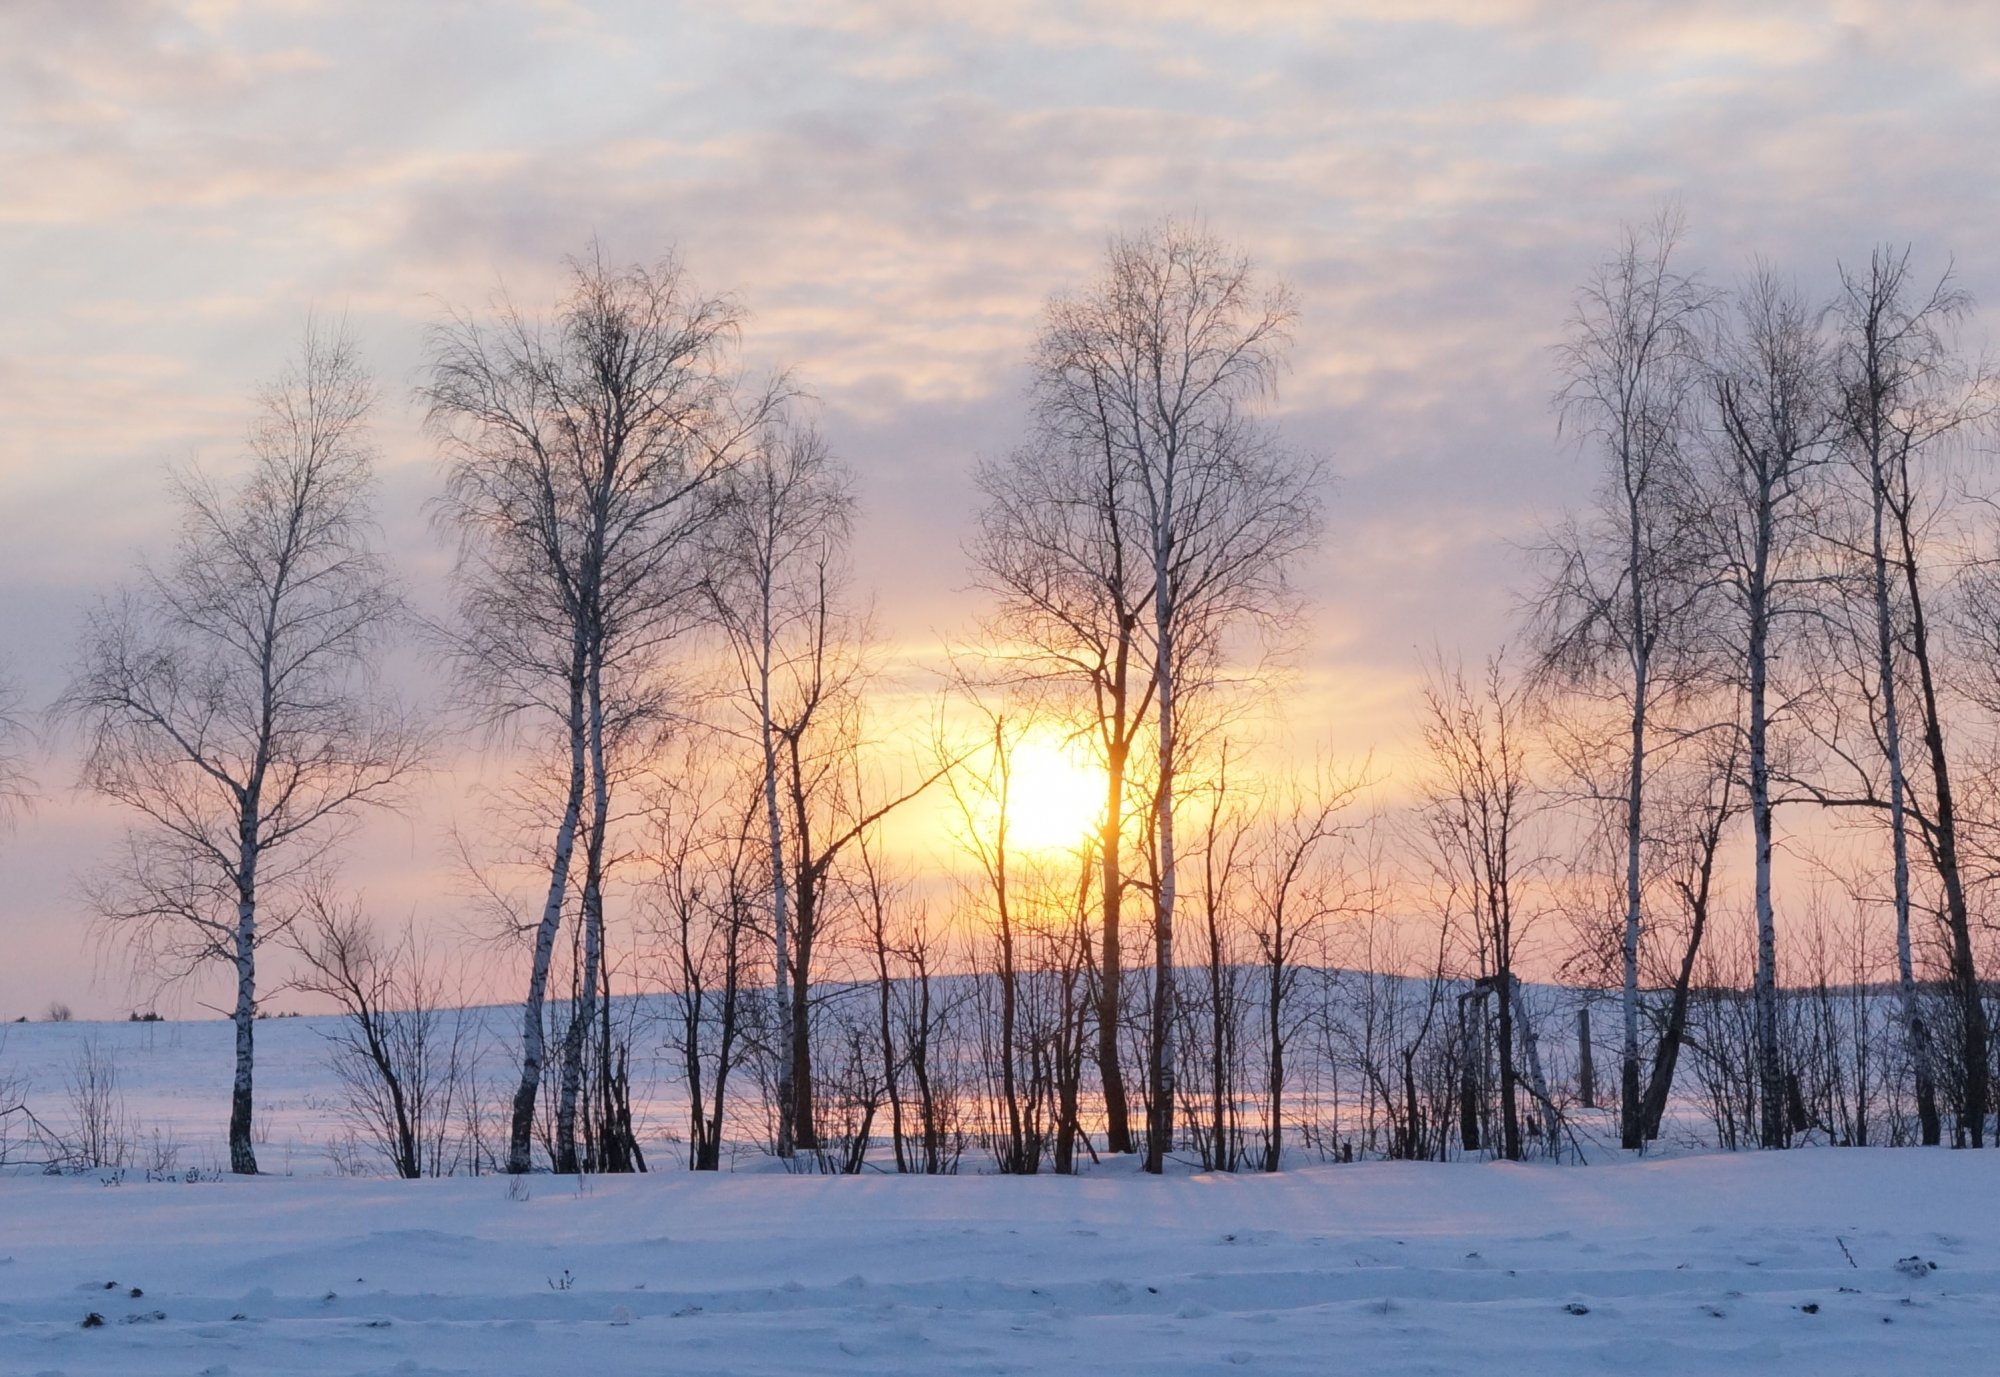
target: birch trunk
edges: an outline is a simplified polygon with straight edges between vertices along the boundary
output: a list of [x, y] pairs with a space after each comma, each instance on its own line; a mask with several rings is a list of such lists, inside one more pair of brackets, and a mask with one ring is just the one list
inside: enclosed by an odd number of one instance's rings
[[1630, 1151], [1643, 1146], [1640, 1076], [1639, 1004], [1639, 963], [1642, 928], [1642, 814], [1646, 753], [1646, 727], [1650, 654], [1643, 648], [1644, 612], [1637, 584], [1635, 555], [1633, 611], [1642, 647], [1634, 657], [1634, 692], [1630, 732], [1630, 750], [1626, 820], [1626, 910], [1622, 944], [1622, 980], [1621, 1003], [1622, 1028], [1620, 1082], [1621, 1146]]
[[1102, 911], [1100, 978], [1097, 1006], [1097, 1062], [1104, 1101], [1107, 1152], [1131, 1153], [1133, 1146], [1118, 1037], [1122, 1021], [1122, 951], [1121, 947], [1123, 804], [1128, 749], [1125, 718], [1126, 683], [1129, 661], [1126, 645], [1121, 644], [1113, 685], [1113, 717], [1107, 751], [1106, 813], [1100, 840]]
[[1625, 828], [1625, 915], [1622, 945], [1620, 1096], [1621, 1147], [1635, 1151], [1643, 1145], [1639, 1057], [1639, 963], [1642, 928], [1643, 815], [1652, 636], [1646, 601], [1649, 566], [1641, 541], [1647, 515], [1642, 509], [1641, 486], [1632, 481], [1635, 467], [1632, 443], [1632, 427], [1628, 415], [1621, 427], [1621, 454], [1626, 480], [1627, 575], [1629, 599], [1632, 694]]
[[[1286, 1070], [1284, 1054], [1283, 998], [1285, 962], [1281, 954], [1270, 966], [1267, 996], [1267, 1035], [1269, 1046], [1267, 1086], [1269, 1133], [1263, 1168], [1266, 1173], [1279, 1171], [1282, 1162], [1283, 1142], [1282, 1114]], [[1282, 953], [1283, 934], [1281, 929], [1275, 937]]]
[[1157, 795], [1160, 872], [1155, 911], [1155, 982], [1151, 1032], [1152, 1096], [1149, 1115], [1146, 1171], [1159, 1175], [1172, 1145], [1176, 1087], [1175, 1073], [1173, 932], [1175, 897], [1174, 790], [1175, 786], [1174, 611], [1170, 585], [1174, 477], [1169, 458], [1162, 481], [1164, 490], [1154, 530], [1155, 690], [1158, 727], [1159, 782]]
[[609, 814], [609, 785], [606, 773], [601, 668], [593, 654], [589, 670], [587, 696], [587, 751], [591, 800], [591, 816], [584, 831], [585, 867], [580, 909], [583, 932], [583, 954], [579, 993], [565, 1032], [558, 1105], [557, 1136], [559, 1173], [573, 1174], [579, 1170], [577, 1147], [577, 1107], [582, 1078], [584, 1042], [598, 1015], [599, 977], [603, 961], [603, 862]]
[[239, 900], [234, 945], [236, 996], [232, 1014], [235, 1062], [228, 1136], [232, 1173], [257, 1174], [253, 1134], [254, 1025], [256, 1012], [255, 953], [257, 929], [256, 898], [257, 851], [254, 816], [246, 820], [239, 864]]
[[1760, 500], [1755, 556], [1749, 589], [1748, 684], [1749, 733], [1748, 746], [1749, 796], [1754, 838], [1754, 900], [1757, 930], [1757, 958], [1754, 982], [1754, 1018], [1760, 1106], [1760, 1143], [1767, 1148], [1788, 1147], [1790, 1138], [1778, 1026], [1775, 924], [1772, 894], [1772, 832], [1767, 707], [1769, 608], [1768, 569], [1771, 528], [1768, 488]]
[[1518, 1025], [1523, 1062], [1531, 1094], [1537, 1102], [1543, 1135], [1552, 1156], [1559, 1150], [1560, 1121], [1544, 1076], [1537, 1037], [1520, 981], [1511, 979], [1510, 985], [1514, 1007], [1514, 1016]]
[[536, 931], [528, 989], [523, 1008], [521, 1073], [512, 1104], [507, 1172], [522, 1175], [532, 1168], [532, 1137], [535, 1106], [546, 1056], [544, 1017], [549, 972], [567, 890], [576, 837], [580, 825], [586, 782], [586, 735], [584, 706], [585, 646], [580, 632], [574, 641], [568, 711], [571, 763], [564, 808], [558, 825], [543, 912]]
[[1877, 672], [1882, 703], [1885, 759], [1889, 775], [1891, 829], [1899, 995], [1906, 1045], [1913, 1066], [1921, 1139], [1926, 1147], [1939, 1144], [1941, 1133], [1929, 1040], [1915, 983], [1910, 918], [1911, 903], [1906, 781], [1900, 731], [1899, 689], [1894, 655], [1889, 563], [1885, 527], [1887, 489], [1879, 442], [1870, 445], [1871, 521], [1872, 534], [1871, 569], [1876, 627]]
[[771, 670], [774, 651], [773, 592], [767, 563], [759, 588], [758, 665], [758, 701], [760, 744], [763, 762], [763, 788], [771, 887], [774, 949], [773, 996], [777, 1021], [777, 1156], [788, 1159], [793, 1155], [795, 1143], [795, 1112], [792, 1067], [793, 1017], [789, 976], [792, 943], [782, 815], [779, 797], [779, 766], [775, 736]]

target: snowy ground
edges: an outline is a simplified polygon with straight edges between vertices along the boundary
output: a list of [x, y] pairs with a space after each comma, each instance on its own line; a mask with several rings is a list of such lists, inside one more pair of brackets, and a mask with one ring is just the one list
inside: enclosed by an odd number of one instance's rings
[[[790, 1177], [747, 1144], [737, 1174], [526, 1181], [524, 1200], [503, 1177], [419, 1182], [332, 1178], [326, 1144], [344, 1125], [325, 1061], [325, 1020], [288, 1019], [259, 1024], [260, 1157], [270, 1177], [217, 1180], [230, 1063], [226, 1023], [7, 1025], [0, 1065], [58, 1131], [69, 1130], [64, 1081], [87, 1040], [115, 1060], [133, 1165], [117, 1178], [0, 1172], [0, 1377], [22, 1374], [731, 1373], [1194, 1373], [1513, 1374], [1897, 1374], [1963, 1368], [2000, 1344], [2000, 1152], [1808, 1150], [1631, 1161], [1593, 1144], [1589, 1166], [1375, 1163], [1294, 1169], [1278, 1177], [1142, 1176], [1116, 1161], [1077, 1179]], [[146, 1182], [147, 1158], [166, 1150], [179, 1178]], [[647, 1104], [655, 1133], [677, 1122], [673, 1100]]]
[[152, 1183], [27, 1177], [0, 1179], [0, 1374], [725, 1373], [1436, 1373], [1891, 1374], [1976, 1367], [2000, 1335], [2000, 1153], [1817, 1150], [1572, 1167], [1369, 1163], [1259, 1177], [1146, 1179], [1109, 1166], [1086, 1178], [814, 1178], [764, 1174], [597, 1179], [588, 1189], [538, 1176], [519, 1200], [496, 1178], [409, 1183], [308, 1178]]

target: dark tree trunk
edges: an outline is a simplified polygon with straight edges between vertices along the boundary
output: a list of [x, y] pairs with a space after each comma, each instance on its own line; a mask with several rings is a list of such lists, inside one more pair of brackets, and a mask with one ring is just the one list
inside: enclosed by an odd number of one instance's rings
[[1121, 657], [1119, 676], [1113, 687], [1118, 713], [1112, 724], [1107, 756], [1106, 816], [1100, 840], [1102, 911], [1100, 969], [1097, 1008], [1097, 1062], [1104, 1102], [1107, 1152], [1132, 1153], [1129, 1107], [1120, 1058], [1122, 955], [1121, 949], [1123, 810], [1124, 779], [1127, 749], [1122, 718], [1124, 665]]
[[1596, 1109], [1596, 1087], [1592, 1043], [1590, 1012], [1588, 1006], [1578, 1009], [1577, 1020], [1577, 1031], [1579, 1054], [1578, 1068], [1579, 1098], [1582, 1108]]
[[1496, 1024], [1496, 1037], [1499, 1059], [1500, 1095], [1503, 1155], [1507, 1161], [1522, 1161], [1522, 1143], [1517, 1107], [1517, 1092], [1514, 1045], [1514, 1023], [1512, 1002], [1507, 993], [1511, 988], [1511, 969], [1504, 965], [1498, 976], [1500, 994]]

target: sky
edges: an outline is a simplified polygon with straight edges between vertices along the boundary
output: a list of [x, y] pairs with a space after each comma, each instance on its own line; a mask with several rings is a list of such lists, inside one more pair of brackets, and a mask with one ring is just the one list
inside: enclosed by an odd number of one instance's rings
[[[2000, 300], [2000, 11], [1933, 0], [1739, 4], [1428, 0], [1036, 3], [467, 3], [12, 0], [0, 9], [0, 651], [30, 714], [60, 692], [88, 603], [172, 538], [168, 466], [238, 464], [254, 387], [281, 367], [310, 310], [346, 318], [379, 381], [384, 530], [417, 601], [435, 600], [448, 559], [423, 513], [438, 473], [416, 400], [426, 329], [449, 306], [554, 300], [564, 258], [596, 238], [614, 262], [679, 254], [700, 284], [740, 296], [753, 368], [791, 368], [817, 399], [826, 437], [860, 479], [857, 569], [891, 653], [918, 665], [977, 616], [961, 547], [976, 504], [970, 469], [1021, 434], [1023, 360], [1044, 301], [1089, 279], [1109, 235], [1171, 214], [1198, 217], [1295, 287], [1302, 314], [1274, 413], [1287, 441], [1330, 466], [1327, 541], [1299, 572], [1312, 612], [1286, 700], [1290, 727], [1342, 754], [1391, 758], [1412, 730], [1411, 684], [1431, 647], [1475, 659], [1507, 640], [1522, 579], [1522, 545], [1589, 489], [1592, 462], [1556, 433], [1552, 358], [1578, 283], [1628, 223], [1678, 197], [1691, 224], [1690, 258], [1725, 286], [1761, 257], [1824, 293], [1839, 262], [1898, 241], [1987, 301]], [[38, 804], [0, 844], [0, 1016], [67, 1000], [83, 1014], [133, 1007], [114, 951], [91, 941], [76, 885], [116, 840], [119, 820], [75, 789], [74, 745], [50, 733], [37, 746]], [[367, 883], [415, 913], [449, 908], [434, 866], [448, 827], [477, 818], [477, 779], [445, 779], [416, 815], [370, 832]]]

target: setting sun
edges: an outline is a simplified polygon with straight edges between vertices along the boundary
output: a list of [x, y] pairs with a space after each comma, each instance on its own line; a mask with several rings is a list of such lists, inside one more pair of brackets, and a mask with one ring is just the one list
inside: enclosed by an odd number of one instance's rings
[[1101, 817], [1105, 775], [1084, 747], [1053, 732], [1036, 731], [1014, 744], [1009, 757], [1008, 841], [1016, 848], [1030, 850], [1073, 849], [1083, 844]]

